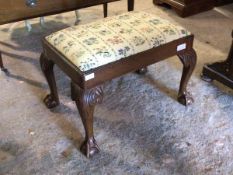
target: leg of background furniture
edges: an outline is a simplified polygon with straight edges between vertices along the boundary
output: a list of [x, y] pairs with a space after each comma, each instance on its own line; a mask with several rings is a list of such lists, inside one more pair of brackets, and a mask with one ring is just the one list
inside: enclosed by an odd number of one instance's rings
[[31, 32], [32, 28], [32, 27], [29, 21], [27, 20], [25, 20], [25, 25], [27, 29], [28, 32]]
[[[230, 51], [228, 57], [225, 61], [216, 62], [211, 64], [208, 64], [204, 65], [201, 76], [202, 80], [209, 82], [216, 80], [233, 89], [233, 39]], [[232, 32], [232, 39], [233, 37], [233, 30]]]
[[40, 19], [39, 19], [41, 27], [45, 27], [45, 21], [44, 17], [40, 17]]
[[0, 68], [3, 72], [7, 73], [8, 72], [6, 68], [4, 68], [2, 57], [2, 53], [0, 51]]
[[196, 63], [196, 52], [192, 49], [178, 54], [178, 56], [183, 64], [183, 71], [181, 80], [180, 85], [180, 87], [178, 95], [178, 101], [182, 104], [186, 106], [192, 103], [193, 101], [193, 99], [189, 93], [186, 89], [188, 82], [195, 67]]
[[[211, 78], [207, 75], [206, 76], [204, 69], [203, 71], [201, 75], [201, 79], [206, 82], [210, 83], [213, 82], [213, 79]], [[204, 68], [205, 68], [206, 65], [204, 65]]]
[[59, 98], [58, 96], [56, 84], [53, 69], [54, 64], [50, 59], [49, 61], [43, 53], [42, 52], [40, 59], [41, 68], [44, 74], [49, 85], [50, 90], [50, 94], [49, 94], [45, 97], [44, 102], [48, 109], [49, 108], [53, 108], [59, 105]]
[[86, 90], [82, 89], [76, 84], [72, 82], [71, 85], [71, 94], [72, 100], [74, 100], [75, 101], [85, 129], [85, 140], [81, 147], [81, 149], [82, 153], [86, 155], [88, 158], [99, 152], [99, 148], [94, 137], [93, 126], [93, 117], [94, 109], [96, 104], [102, 102], [103, 96], [103, 91], [101, 87], [94, 87], [96, 88]]
[[2, 57], [2, 53], [0, 51], [0, 68], [3, 69], [4, 68], [3, 63]]
[[140, 69], [135, 72], [139, 74], [142, 75], [143, 75], [147, 73], [148, 71], [147, 67], [144, 67]]
[[78, 25], [80, 21], [80, 17], [79, 12], [80, 11], [76, 10], [75, 11], [76, 18], [75, 25]]
[[104, 13], [104, 17], [107, 17], [108, 15], [108, 3], [104, 3], [103, 6]]
[[134, 9], [134, 0], [128, 0], [128, 11], [133, 11]]
[[163, 3], [159, 0], [153, 0], [153, 3], [156, 5], [162, 4]]

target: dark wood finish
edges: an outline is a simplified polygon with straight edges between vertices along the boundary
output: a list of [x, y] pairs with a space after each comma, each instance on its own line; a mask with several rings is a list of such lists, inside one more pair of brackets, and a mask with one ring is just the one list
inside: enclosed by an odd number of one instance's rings
[[133, 11], [134, 9], [134, 0], [130, 0], [126, 1], [128, 2], [128, 11]]
[[[72, 80], [82, 88], [91, 88], [98, 85], [102, 84], [104, 82], [120, 76], [127, 73], [132, 72], [141, 68], [160, 61], [172, 56], [183, 53], [184, 51], [177, 52], [177, 46], [181, 44], [186, 43], [187, 45], [186, 52], [192, 49], [193, 40], [193, 36], [191, 34], [190, 36], [179, 39], [166, 44], [135, 55], [129, 57], [115, 62], [110, 64], [105, 65], [98, 68], [90, 71], [82, 72], [58, 52], [45, 40], [43, 40], [43, 46], [46, 52], [47, 57], [55, 62], [68, 76], [72, 78]], [[90, 81], [84, 81], [84, 76], [91, 73], [95, 73], [95, 78]]]
[[[233, 89], [233, 40], [232, 43], [230, 51], [228, 57], [225, 61], [213, 63], [214, 64], [208, 64], [203, 67], [202, 75], [202, 79], [206, 81], [210, 82], [214, 80], [216, 80], [220, 82]], [[232, 32], [232, 39], [233, 37], [233, 30]]]
[[216, 0], [216, 6], [220, 6], [225, 5], [231, 3], [233, 3], [233, 0]]
[[49, 94], [45, 97], [44, 102], [46, 104], [47, 108], [53, 108], [59, 105], [59, 99], [57, 91], [56, 83], [53, 70], [54, 64], [52, 60], [48, 60], [43, 53], [42, 55], [41, 53], [40, 62], [41, 68], [44, 74], [49, 85], [50, 90], [51, 94]]
[[[133, 11], [134, 9], [134, 0], [128, 0], [128, 11]], [[107, 12], [108, 14], [108, 3], [104, 3], [103, 5], [104, 11], [104, 17], [107, 17], [108, 16]]]
[[[186, 89], [188, 82], [193, 71], [196, 63], [196, 54], [193, 48], [193, 35], [189, 36], [185, 37], [160, 46], [137, 54], [117, 61], [85, 72], [82, 72], [74, 65], [49, 44], [45, 39], [42, 42], [44, 50], [42, 58], [46, 57], [46, 59], [51, 61], [58, 65], [71, 79], [72, 83], [72, 99], [75, 101], [84, 125], [86, 136], [85, 140], [81, 149], [84, 154], [89, 157], [93, 155], [99, 151], [98, 146], [94, 138], [93, 129], [93, 113], [95, 104], [101, 102], [103, 94], [102, 89], [98, 87], [107, 81], [125, 74], [131, 72], [143, 70], [145, 74], [146, 67], [150, 65], [160, 61], [166, 59], [171, 56], [178, 55], [183, 64], [183, 70], [178, 96], [178, 100], [181, 104], [185, 105], [189, 105], [193, 100], [190, 94]], [[46, 78], [51, 87], [55, 87], [53, 80], [49, 80], [48, 77], [51, 77], [52, 67], [50, 66], [51, 71], [47, 71], [48, 74]], [[86, 81], [85, 80], [85, 76], [93, 72], [96, 78]], [[177, 51], [177, 46], [186, 43], [186, 49], [181, 51]], [[50, 94], [55, 94], [57, 93], [54, 88], [50, 88], [51, 92]]]
[[189, 50], [189, 51], [177, 54], [183, 64], [183, 72], [181, 80], [180, 87], [178, 95], [178, 100], [181, 104], [185, 105], [189, 105], [189, 104], [193, 103], [194, 100], [193, 99], [189, 93], [189, 92], [186, 91], [187, 84], [195, 67], [196, 63], [196, 54], [194, 50], [192, 49]]
[[104, 13], [104, 17], [107, 17], [108, 15], [108, 3], [104, 3], [103, 6]]
[[175, 10], [178, 15], [182, 17], [186, 17], [192, 15], [205, 11], [213, 9], [215, 5], [215, 1], [213, 0], [153, 0], [154, 4], [159, 5], [157, 4], [162, 4], [164, 3], [169, 5]]
[[0, 67], [1, 71], [5, 72], [6, 74], [9, 73], [7, 69], [4, 67], [3, 63], [2, 54], [0, 50]]
[[94, 155], [94, 154], [99, 152], [99, 148], [96, 141], [94, 137], [93, 126], [93, 115], [95, 106], [97, 103], [101, 103], [103, 98], [103, 91], [101, 86], [99, 87], [95, 87], [91, 89], [81, 89], [77, 84], [73, 83], [71, 83], [71, 94], [72, 100], [74, 100], [75, 101], [84, 126], [85, 132], [85, 140], [81, 147], [81, 151], [89, 158], [89, 157]]
[[2, 55], [0, 51], [0, 67], [2, 71], [4, 68], [3, 64]]
[[[76, 10], [79, 9], [88, 7], [96, 5], [103, 4], [104, 12], [104, 17], [108, 16], [107, 15], [107, 3], [113, 2], [116, 1], [120, 1], [118, 0], [50, 0], [46, 0], [34, 1], [36, 2], [33, 6], [29, 6], [27, 2], [30, 0], [9, 0], [7, 1], [0, 1], [0, 25], [3, 24], [19, 21], [42, 16], [53, 15], [59, 13]], [[128, 0], [128, 11], [132, 11], [134, 8], [134, 0]], [[0, 69], [6, 72], [7, 71], [3, 66], [3, 62], [2, 57], [0, 52]]]
[[118, 0], [55, 0], [51, 1], [45, 0], [37, 0], [37, 4], [35, 6], [31, 7], [30, 7], [26, 5], [27, 0], [9, 0], [7, 1], [0, 1], [0, 24], [3, 24], [22, 20], [27, 19], [43, 16], [51, 15], [64, 12], [71, 11], [96, 5], [103, 4], [116, 1], [120, 1]]
[[3, 69], [4, 68], [2, 59], [2, 55], [0, 51], [0, 68]]
[[7, 70], [4, 66], [3, 64], [2, 53], [0, 51], [0, 67], [1, 71], [6, 72], [7, 72]]
[[143, 68], [137, 70], [136, 73], [140, 74], [141, 75], [145, 75], [148, 71], [147, 67], [143, 67]]

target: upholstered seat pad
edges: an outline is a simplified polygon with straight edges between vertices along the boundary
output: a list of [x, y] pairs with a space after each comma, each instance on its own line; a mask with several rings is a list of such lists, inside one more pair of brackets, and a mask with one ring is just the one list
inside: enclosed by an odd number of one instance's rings
[[175, 25], [166, 20], [159, 18], [155, 15], [144, 12], [129, 12], [116, 16], [110, 17], [87, 24], [70, 27], [54, 33], [46, 37], [46, 40], [65, 57], [82, 71], [86, 71], [114, 62], [118, 60], [150, 49], [167, 43], [191, 34], [187, 30], [180, 26]]

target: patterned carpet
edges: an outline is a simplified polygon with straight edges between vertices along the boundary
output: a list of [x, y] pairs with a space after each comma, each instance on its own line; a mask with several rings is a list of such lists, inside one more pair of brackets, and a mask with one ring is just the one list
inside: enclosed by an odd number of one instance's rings
[[[94, 115], [95, 119], [94, 126], [96, 138], [102, 152], [91, 159], [89, 159], [82, 155], [79, 148], [84, 138], [84, 130], [76, 107], [70, 98], [70, 81], [56, 66], [55, 70], [61, 104], [53, 110], [48, 110], [41, 101], [48, 91], [48, 86], [41, 72], [38, 59], [41, 51], [40, 41], [42, 37], [60, 29], [73, 25], [75, 20], [75, 13], [73, 12], [46, 17], [46, 27], [41, 27], [38, 23], [38, 19], [30, 20], [33, 28], [31, 34], [26, 31], [23, 22], [14, 23], [1, 26], [0, 31], [1, 40], [0, 45], [3, 55], [4, 62], [10, 73], [6, 75], [0, 72], [0, 175], [29, 175], [33, 174], [44, 175], [87, 175], [133, 175], [212, 175], [233, 175], [233, 91], [216, 82], [211, 84], [204, 82], [199, 78], [204, 63], [212, 62], [225, 59], [229, 50], [231, 42], [231, 33], [233, 26], [233, 5], [225, 6], [184, 19], [177, 16], [172, 10], [154, 6], [150, 0], [135, 0], [135, 10], [141, 10], [152, 13], [185, 27], [195, 35], [195, 47], [198, 57], [197, 66], [189, 84], [189, 88], [195, 99], [195, 103], [189, 107], [185, 107], [179, 104], [176, 99], [181, 73], [182, 65], [177, 57], [172, 57], [165, 61], [150, 66], [148, 74], [142, 76], [132, 73], [113, 80], [104, 85], [104, 102], [97, 106]], [[81, 23], [87, 23], [103, 17], [102, 6], [97, 6], [80, 10]], [[109, 4], [109, 16], [126, 12], [126, 0]]]

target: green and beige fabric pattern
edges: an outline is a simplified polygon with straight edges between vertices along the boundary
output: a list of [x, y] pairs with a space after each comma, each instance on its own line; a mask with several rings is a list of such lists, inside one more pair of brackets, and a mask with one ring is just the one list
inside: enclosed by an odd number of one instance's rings
[[129, 12], [116, 16], [110, 17], [87, 24], [70, 27], [54, 33], [46, 37], [46, 40], [57, 50], [82, 71], [87, 71], [99, 67], [136, 54], [167, 43], [191, 34], [191, 33], [182, 27], [173, 24], [152, 14], [144, 12]]

